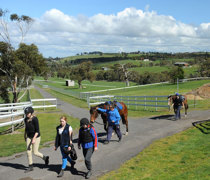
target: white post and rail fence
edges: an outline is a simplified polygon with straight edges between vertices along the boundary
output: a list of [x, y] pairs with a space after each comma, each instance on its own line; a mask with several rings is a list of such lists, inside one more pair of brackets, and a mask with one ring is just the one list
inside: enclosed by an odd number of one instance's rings
[[[14, 125], [15, 125], [24, 121], [25, 116], [24, 111], [26, 107], [32, 106], [35, 109], [45, 108], [43, 109], [53, 107], [57, 108], [57, 99], [55, 98], [51, 98], [49, 99], [31, 99], [31, 101], [26, 102], [16, 103], [0, 104], [0, 127], [10, 126], [11, 124], [12, 133], [14, 130]], [[52, 104], [48, 103], [50, 102], [55, 102]]]

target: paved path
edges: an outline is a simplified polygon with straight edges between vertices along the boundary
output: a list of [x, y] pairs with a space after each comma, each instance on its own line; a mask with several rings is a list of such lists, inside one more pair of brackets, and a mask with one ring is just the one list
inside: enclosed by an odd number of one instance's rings
[[[192, 122], [200, 120], [205, 120], [210, 119], [210, 111], [194, 111], [189, 113], [188, 117], [184, 119], [176, 121], [172, 121], [172, 116], [167, 116], [148, 118], [129, 118], [129, 133], [127, 136], [123, 135], [122, 142], [118, 143], [116, 134], [113, 136], [110, 144], [106, 145], [102, 143], [106, 137], [102, 126], [98, 124], [94, 124], [99, 136], [99, 147], [98, 151], [94, 152], [92, 159], [93, 167], [94, 169], [92, 179], [97, 179], [97, 177], [111, 170], [119, 168], [122, 163], [136, 155], [155, 140], [165, 137], [184, 130], [189, 127], [192, 127]], [[10, 157], [0, 158], [0, 180], [32, 180], [30, 179], [52, 180], [57, 179], [57, 173], [60, 171], [61, 159], [60, 151], [54, 151], [52, 146], [48, 148], [41, 148], [41, 152], [50, 156], [50, 162], [49, 166], [45, 167], [42, 160], [36, 157], [33, 158], [35, 167], [33, 172], [25, 174], [24, 170], [27, 166], [27, 160], [26, 153], [22, 153]], [[74, 170], [68, 167], [65, 172], [63, 179], [79, 180], [84, 178], [84, 174], [86, 171], [81, 151], [76, 148], [78, 155], [78, 159]], [[89, 117], [89, 111], [75, 107], [65, 102], [58, 100], [59, 106], [65, 113], [78, 118]], [[36, 87], [41, 92], [44, 97], [53, 97], [41, 89]], [[125, 127], [122, 127], [122, 132], [125, 133]], [[97, 120], [103, 122], [99, 119]]]

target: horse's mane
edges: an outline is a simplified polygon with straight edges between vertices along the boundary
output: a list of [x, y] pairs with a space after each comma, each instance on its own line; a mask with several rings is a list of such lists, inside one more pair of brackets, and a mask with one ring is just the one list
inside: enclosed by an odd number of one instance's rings
[[[93, 114], [94, 110], [95, 112], [96, 107], [98, 107], [104, 109], [104, 107], [105, 103], [102, 103], [96, 106], [92, 106], [90, 109], [90, 114]], [[102, 113], [100, 111], [96, 111], [100, 114]]]

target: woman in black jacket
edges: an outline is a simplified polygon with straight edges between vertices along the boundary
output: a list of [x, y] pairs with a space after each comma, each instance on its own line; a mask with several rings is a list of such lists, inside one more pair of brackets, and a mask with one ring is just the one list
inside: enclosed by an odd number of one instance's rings
[[39, 127], [39, 123], [38, 118], [32, 113], [34, 113], [34, 109], [31, 107], [27, 107], [24, 112], [26, 116], [24, 120], [25, 124], [25, 131], [24, 136], [27, 146], [27, 154], [29, 165], [29, 166], [25, 172], [26, 173], [30, 171], [33, 171], [33, 167], [32, 152], [32, 148], [33, 150], [34, 155], [35, 155], [41, 158], [45, 161], [45, 165], [48, 165], [49, 163], [49, 156], [45, 156], [41, 153], [38, 151], [41, 138], [40, 133]]
[[63, 115], [60, 119], [60, 125], [56, 127], [56, 129], [57, 133], [55, 141], [55, 145], [54, 149], [57, 150], [57, 149], [60, 145], [60, 149], [62, 156], [62, 165], [61, 170], [58, 176], [58, 177], [62, 177], [64, 173], [64, 171], [67, 165], [67, 161], [69, 161], [71, 165], [71, 167], [74, 167], [75, 163], [76, 162], [72, 160], [68, 154], [66, 154], [64, 148], [67, 148], [69, 152], [71, 149], [70, 145], [72, 144], [72, 139], [73, 131], [72, 127], [68, 124], [67, 123], [67, 118], [64, 116]]

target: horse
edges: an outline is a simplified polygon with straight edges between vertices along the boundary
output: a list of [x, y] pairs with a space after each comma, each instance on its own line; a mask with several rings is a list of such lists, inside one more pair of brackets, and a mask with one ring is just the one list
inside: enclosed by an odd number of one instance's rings
[[[102, 117], [104, 128], [104, 130], [107, 131], [108, 122], [107, 115], [106, 113], [103, 113], [96, 109], [96, 107], [98, 107], [103, 109], [107, 109], [107, 103], [103, 103], [101, 104], [100, 104], [96, 106], [92, 106], [90, 109], [90, 122], [93, 123], [94, 123], [99, 114], [101, 114], [101, 119]], [[128, 133], [128, 121], [127, 117], [128, 115], [128, 111], [127, 106], [122, 102], [118, 102], [122, 105], [122, 109], [118, 111], [120, 112], [119, 113], [121, 117], [122, 121], [123, 124], [126, 125], [126, 136]]]
[[[171, 107], [172, 105], [175, 101], [177, 97], [175, 96], [177, 95], [171, 95], [169, 96], [168, 97], [168, 104], [170, 107], [169, 111], [170, 109], [171, 111]], [[185, 114], [185, 118], [187, 115], [187, 110], [189, 107], [187, 101], [187, 96], [185, 95], [180, 95], [184, 97], [183, 104], [184, 102]], [[173, 106], [174, 110], [174, 114], [177, 110], [177, 107]]]

